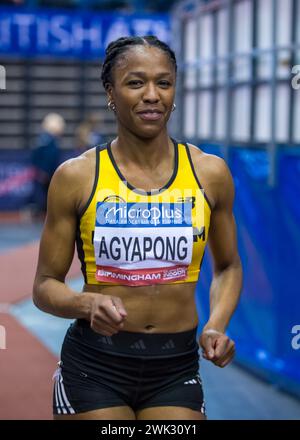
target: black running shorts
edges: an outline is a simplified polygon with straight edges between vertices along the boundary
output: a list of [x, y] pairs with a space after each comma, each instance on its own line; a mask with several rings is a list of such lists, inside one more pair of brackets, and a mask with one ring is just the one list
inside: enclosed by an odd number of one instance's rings
[[198, 345], [196, 341], [196, 329], [179, 333], [170, 333], [148, 334], [121, 331], [111, 337], [103, 336], [93, 331], [86, 320], [77, 320], [71, 325], [66, 334], [61, 351], [61, 360], [54, 375], [53, 410], [54, 414], [74, 414], [104, 408], [119, 406], [129, 406], [135, 411], [145, 408], [160, 406], [177, 406], [190, 408], [205, 413], [202, 385], [199, 373], [199, 362]]

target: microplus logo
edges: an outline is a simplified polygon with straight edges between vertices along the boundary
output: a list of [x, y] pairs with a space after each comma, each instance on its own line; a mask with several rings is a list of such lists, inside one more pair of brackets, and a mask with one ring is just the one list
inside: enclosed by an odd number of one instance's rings
[[6, 349], [6, 331], [4, 326], [0, 325], [0, 350], [2, 349]]
[[0, 65], [0, 90], [5, 90], [6, 88], [6, 70], [4, 66]]
[[293, 349], [295, 350], [299, 350], [300, 348], [300, 325], [294, 325], [291, 331], [291, 333], [295, 335], [292, 339], [291, 344]]
[[137, 226], [176, 226], [180, 225], [185, 226], [191, 226], [192, 224], [191, 215], [192, 203], [159, 203], [153, 204], [149, 203], [121, 203], [99, 202], [97, 205], [96, 226], [121, 225], [130, 227]]

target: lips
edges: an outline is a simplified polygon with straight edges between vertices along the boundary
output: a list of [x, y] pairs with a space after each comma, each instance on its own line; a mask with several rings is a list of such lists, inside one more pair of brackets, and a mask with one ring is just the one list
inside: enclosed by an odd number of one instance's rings
[[138, 112], [137, 113], [140, 118], [147, 121], [156, 121], [162, 118], [163, 117], [163, 113], [160, 111], [155, 109], [151, 110], [153, 109], [149, 110], [146, 110]]

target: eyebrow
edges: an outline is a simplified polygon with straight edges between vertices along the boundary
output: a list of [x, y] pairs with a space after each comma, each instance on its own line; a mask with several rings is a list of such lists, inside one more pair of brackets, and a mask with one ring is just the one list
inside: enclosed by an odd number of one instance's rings
[[[132, 75], [139, 76], [143, 77], [146, 76], [146, 73], [142, 71], [131, 71], [133, 72], [129, 72], [125, 75], [127, 76]], [[169, 72], [160, 72], [155, 76], [158, 77], [167, 76], [171, 76], [173, 75]]]

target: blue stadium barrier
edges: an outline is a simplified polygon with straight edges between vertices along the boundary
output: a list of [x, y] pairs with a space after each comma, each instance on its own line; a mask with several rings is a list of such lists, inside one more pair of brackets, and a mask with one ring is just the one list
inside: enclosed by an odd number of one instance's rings
[[[228, 162], [233, 175], [236, 189], [235, 206], [234, 210], [237, 222], [238, 244], [244, 271], [243, 289], [239, 305], [228, 328], [228, 334], [235, 340], [237, 348], [237, 362], [266, 380], [300, 397], [300, 297], [299, 293], [300, 253], [300, 205], [298, 201], [300, 196], [300, 149], [281, 149], [278, 158], [278, 185], [272, 189], [267, 182], [269, 163], [266, 151], [250, 150], [231, 147]], [[209, 287], [212, 275], [210, 256], [208, 251], [204, 259], [196, 296], [199, 313], [201, 319], [199, 330], [206, 321], [209, 309]], [[220, 150], [214, 146], [205, 148], [206, 151], [221, 155]]]

